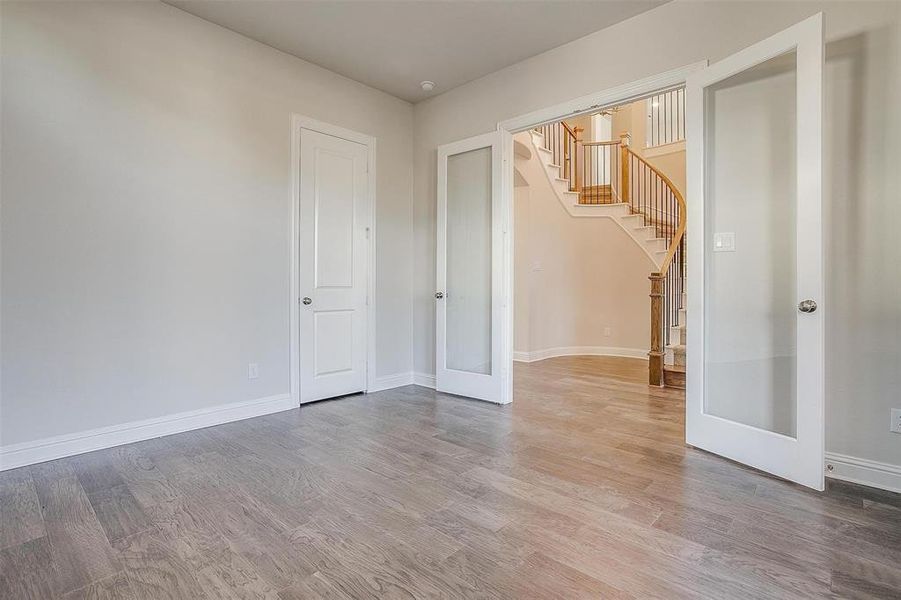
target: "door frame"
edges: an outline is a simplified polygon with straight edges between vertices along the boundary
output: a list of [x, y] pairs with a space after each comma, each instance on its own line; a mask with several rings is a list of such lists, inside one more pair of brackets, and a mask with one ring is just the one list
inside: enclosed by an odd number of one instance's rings
[[368, 243], [366, 249], [367, 260], [366, 303], [364, 311], [364, 330], [366, 339], [365, 392], [375, 387], [376, 359], [375, 299], [376, 279], [376, 137], [317, 120], [297, 113], [291, 113], [290, 118], [291, 156], [291, 191], [292, 205], [289, 286], [289, 367], [290, 393], [295, 406], [300, 406], [300, 391], [302, 383], [300, 379], [299, 350], [299, 304], [301, 300], [299, 289], [300, 271], [300, 214], [301, 130], [306, 129], [367, 146], [367, 167]]
[[633, 102], [652, 95], [684, 86], [689, 75], [708, 66], [708, 60], [703, 60], [628, 83], [608, 88], [604, 90], [499, 122], [496, 129], [501, 135], [502, 168], [501, 195], [500, 200], [504, 223], [502, 274], [503, 321], [502, 326], [503, 335], [501, 355], [506, 369], [503, 395], [505, 404], [513, 401], [513, 396], [513, 277], [514, 268], [513, 261], [513, 135], [541, 125], [623, 104]]

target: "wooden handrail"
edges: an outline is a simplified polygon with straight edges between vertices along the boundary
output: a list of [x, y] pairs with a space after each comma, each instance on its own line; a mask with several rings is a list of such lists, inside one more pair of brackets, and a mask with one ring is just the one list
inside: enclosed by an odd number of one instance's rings
[[588, 142], [579, 142], [584, 146], [591, 146], [614, 145], [619, 145], [621, 142], [618, 140], [614, 141], [610, 141]]
[[642, 157], [627, 147], [624, 147], [627, 153], [633, 156], [661, 179], [668, 187], [677, 201], [679, 212], [679, 223], [668, 248], [667, 254], [662, 262], [658, 273], [662, 276], [666, 274], [684, 234], [686, 228], [687, 210], [684, 198], [670, 178], [652, 165]]

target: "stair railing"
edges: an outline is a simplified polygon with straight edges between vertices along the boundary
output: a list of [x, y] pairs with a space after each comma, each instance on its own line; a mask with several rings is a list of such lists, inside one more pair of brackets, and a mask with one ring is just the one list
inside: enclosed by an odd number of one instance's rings
[[620, 183], [622, 174], [621, 163], [620, 141], [604, 141], [600, 142], [581, 142], [582, 183], [580, 196], [579, 200], [580, 204], [607, 204], [621, 202]]
[[543, 136], [544, 147], [551, 152], [553, 164], [561, 167], [561, 177], [569, 181], [569, 190], [577, 192], [581, 190], [581, 165], [578, 159], [578, 149], [581, 142], [579, 138], [580, 128], [572, 128], [563, 121], [538, 126], [534, 129]]
[[630, 206], [632, 213], [644, 215], [644, 225], [655, 227], [655, 237], [666, 239], [666, 252], [658, 270], [650, 274], [650, 315], [651, 333], [649, 357], [649, 384], [658, 386], [663, 384], [663, 371], [665, 348], [669, 343], [671, 327], [678, 323], [679, 311], [682, 307], [682, 294], [685, 288], [684, 237], [687, 216], [684, 198], [669, 178], [623, 143], [621, 150], [623, 166], [621, 196]]

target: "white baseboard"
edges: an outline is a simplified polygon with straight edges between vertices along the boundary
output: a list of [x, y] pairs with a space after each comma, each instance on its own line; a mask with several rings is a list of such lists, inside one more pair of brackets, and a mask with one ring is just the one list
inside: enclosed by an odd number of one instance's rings
[[827, 477], [895, 492], [901, 493], [901, 465], [895, 465], [839, 454], [827, 452], [825, 456]]
[[555, 357], [584, 355], [597, 356], [609, 356], [647, 359], [648, 350], [639, 348], [604, 347], [602, 346], [571, 346], [569, 347], [557, 347], [528, 352], [518, 351], [513, 351], [513, 360], [520, 362], [533, 362]]
[[436, 386], [435, 375], [431, 374], [421, 373], [417, 372], [413, 374], [413, 383], [417, 385], [430, 388], [435, 390]]
[[238, 402], [111, 426], [0, 447], [0, 471], [135, 442], [292, 409], [298, 407], [289, 393], [248, 401]]
[[400, 373], [388, 376], [377, 377], [367, 391], [367, 393], [372, 393], [386, 390], [403, 386], [414, 384], [414, 378], [412, 372], [408, 372], [404, 373]]

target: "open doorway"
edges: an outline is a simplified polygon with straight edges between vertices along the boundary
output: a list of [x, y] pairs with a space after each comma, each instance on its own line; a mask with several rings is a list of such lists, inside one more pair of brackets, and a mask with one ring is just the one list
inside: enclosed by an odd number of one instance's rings
[[[824, 320], [816, 305], [823, 294], [822, 175], [823, 17], [818, 13], [713, 65], [673, 71], [499, 123], [498, 131], [438, 147], [436, 389], [502, 403], [514, 400], [514, 198], [525, 177], [513, 171], [517, 148], [522, 159], [538, 163], [564, 210], [572, 216], [603, 211], [631, 237], [644, 229], [647, 239], [633, 239], [655, 266], [649, 278], [648, 384], [641, 392], [653, 397], [655, 387], [665, 384], [667, 345], [677, 366], [675, 338], [685, 342], [685, 442], [821, 491], [823, 487]], [[686, 188], [691, 190], [691, 202], [682, 201], [673, 182], [621, 140], [605, 142], [614, 149], [595, 160], [589, 148], [604, 142], [580, 142], [572, 126], [561, 121], [583, 115], [591, 117], [642, 99], [666, 113], [668, 103], [659, 100], [685, 87]], [[484, 317], [477, 335], [466, 338], [466, 348], [478, 342], [492, 358], [482, 370], [469, 359], [459, 367], [450, 364], [444, 350], [456, 329], [447, 316], [461, 325], [479, 309]], [[711, 378], [738, 360], [760, 360], [764, 366], [752, 412], [735, 411], [737, 393], [748, 387], [744, 373], [706, 391]], [[775, 230], [763, 216], [781, 213], [794, 216], [786, 230], [793, 244], [770, 244]], [[530, 310], [544, 322], [561, 317], [540, 303]], [[482, 169], [468, 169], [458, 158], [479, 151]], [[787, 433], [772, 418], [790, 413], [797, 427]], [[717, 303], [721, 296], [740, 297], [754, 310], [735, 310], [736, 302]], [[751, 278], [736, 256], [760, 267]], [[468, 256], [491, 269], [476, 269], [457, 258]], [[719, 330], [726, 345], [708, 343], [708, 336]], [[474, 240], [491, 252], [467, 253]], [[738, 323], [755, 337], [731, 335]], [[747, 242], [736, 252], [735, 238], [738, 231]], [[693, 250], [686, 263], [684, 234]], [[513, 135], [524, 132], [531, 137], [529, 144]], [[461, 274], [471, 286], [453, 284]], [[571, 244], [573, 236], [563, 236], [558, 243]], [[686, 285], [686, 264], [691, 268], [690, 285]], [[780, 160], [791, 169], [772, 169]], [[560, 385], [573, 383], [564, 374]], [[621, 257], [611, 250], [611, 263]], [[716, 274], [728, 270], [732, 279]], [[756, 230], [741, 227], [754, 222]]]
[[685, 264], [685, 221], [686, 139], [684, 87], [676, 87], [634, 100], [534, 127], [513, 135], [514, 322], [513, 333], [514, 385], [517, 374], [553, 365], [565, 374], [568, 366], [576, 372], [684, 389], [686, 325]]

